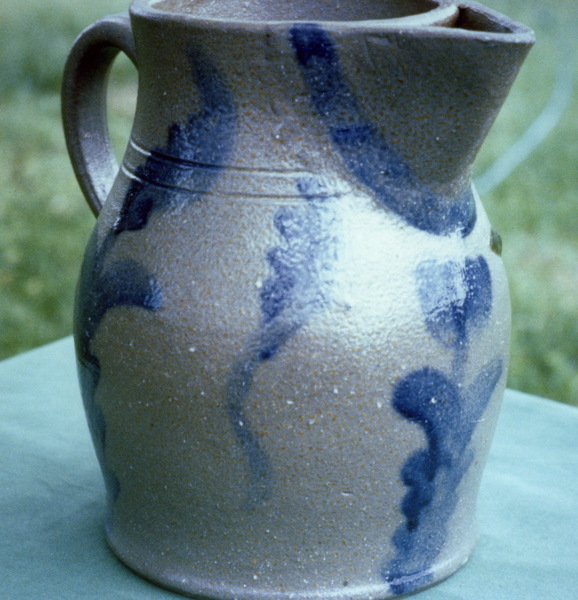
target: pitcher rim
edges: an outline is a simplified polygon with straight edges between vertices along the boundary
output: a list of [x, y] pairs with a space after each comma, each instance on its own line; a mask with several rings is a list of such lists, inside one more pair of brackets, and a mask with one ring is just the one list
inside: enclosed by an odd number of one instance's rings
[[[430, 0], [438, 5], [429, 10], [400, 17], [351, 20], [299, 19], [251, 19], [198, 16], [184, 12], [163, 10], [154, 6], [164, 0], [132, 0], [129, 11], [131, 15], [147, 18], [157, 19], [161, 17], [166, 20], [194, 23], [207, 28], [216, 28], [229, 31], [238, 30], [255, 30], [289, 28], [295, 24], [314, 23], [329, 31], [337, 31], [350, 32], [354, 31], [381, 32], [400, 30], [420, 31], [434, 36], [436, 32], [446, 36], [450, 36], [506, 41], [533, 44], [534, 34], [531, 28], [499, 12], [473, 0]], [[489, 18], [499, 27], [495, 30], [469, 29], [460, 26], [456, 21], [461, 11], [468, 9]]]

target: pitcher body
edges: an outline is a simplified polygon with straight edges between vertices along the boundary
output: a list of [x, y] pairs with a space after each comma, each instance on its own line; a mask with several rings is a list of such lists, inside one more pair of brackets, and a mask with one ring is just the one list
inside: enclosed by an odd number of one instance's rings
[[[136, 0], [130, 15], [105, 19], [81, 35], [71, 55], [65, 81], [65, 121], [73, 163], [98, 220], [85, 256], [77, 295], [75, 338], [85, 409], [107, 488], [107, 538], [115, 553], [138, 573], [187, 595], [224, 599], [283, 598], [382, 598], [414, 592], [449, 576], [467, 560], [476, 542], [475, 501], [507, 374], [510, 318], [508, 291], [497, 240], [470, 181], [470, 165], [531, 43], [530, 31], [471, 2], [366, 2], [354, 11], [315, 0], [298, 5], [258, 3], [238, 14], [239, 4]], [[139, 96], [132, 135], [118, 175], [101, 127], [83, 124], [97, 102], [84, 91], [88, 84], [103, 92], [106, 70], [117, 47], [133, 57], [139, 73]], [[91, 126], [102, 143], [97, 160], [93, 144], [77, 134]]]

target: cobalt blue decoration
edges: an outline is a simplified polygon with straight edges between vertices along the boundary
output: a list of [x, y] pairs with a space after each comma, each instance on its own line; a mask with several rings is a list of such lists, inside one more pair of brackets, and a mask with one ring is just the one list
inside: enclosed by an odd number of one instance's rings
[[470, 445], [472, 435], [489, 402], [502, 373], [502, 361], [497, 359], [485, 367], [469, 388], [461, 392], [459, 386], [439, 371], [428, 367], [410, 374], [396, 385], [392, 401], [394, 407], [404, 417], [420, 426], [426, 435], [428, 446], [409, 457], [402, 470], [401, 477], [408, 490], [400, 507], [407, 521], [395, 532], [393, 540], [397, 552], [394, 558], [382, 567], [382, 575], [396, 594], [406, 594], [428, 585], [434, 578], [433, 565], [446, 540], [448, 523], [457, 503], [457, 489], [474, 458]]
[[271, 492], [272, 468], [264, 450], [250, 425], [249, 419], [244, 409], [244, 402], [250, 393], [253, 374], [260, 364], [275, 357], [283, 345], [319, 310], [328, 304], [332, 261], [336, 261], [336, 242], [332, 233], [334, 217], [328, 205], [333, 198], [323, 184], [314, 179], [300, 179], [296, 185], [304, 200], [303, 204], [280, 208], [275, 215], [274, 224], [284, 243], [267, 252], [267, 260], [273, 272], [272, 276], [264, 282], [260, 295], [262, 315], [260, 327], [249, 344], [247, 350], [236, 364], [227, 387], [227, 413], [238, 440], [245, 454], [249, 472], [249, 491], [245, 506], [251, 509], [267, 499]]
[[[172, 124], [169, 130], [168, 141], [165, 147], [153, 150], [143, 166], [137, 168], [114, 229], [117, 234], [126, 231], [136, 231], [145, 228], [152, 211], [195, 201], [208, 191], [226, 164], [234, 136], [236, 114], [233, 96], [219, 72], [203, 54], [197, 50], [190, 52], [189, 59], [194, 80], [200, 96], [201, 110], [190, 116], [187, 125]], [[189, 187], [193, 186], [197, 192], [182, 191], [178, 188], [183, 181]], [[157, 184], [151, 188], [150, 182]]]
[[471, 328], [483, 327], [489, 319], [492, 307], [492, 283], [488, 263], [484, 257], [465, 258], [464, 264], [457, 261], [440, 262], [433, 260], [422, 261], [416, 270], [416, 285], [427, 328], [436, 340], [455, 353], [451, 379], [440, 371], [427, 367], [409, 375], [396, 385], [392, 401], [394, 408], [403, 416], [423, 428], [428, 441], [428, 447], [413, 454], [402, 467], [401, 478], [408, 490], [400, 507], [407, 520], [396, 532], [393, 539], [398, 554], [382, 568], [382, 575], [396, 594], [407, 594], [428, 585], [435, 577], [434, 564], [447, 538], [447, 524], [457, 504], [457, 488], [474, 458], [470, 443], [475, 426], [481, 418], [502, 374], [503, 366], [500, 358], [485, 366], [468, 388], [464, 385], [463, 376], [469, 348]]
[[162, 306], [162, 289], [153, 275], [149, 273], [138, 263], [130, 259], [113, 261], [110, 265], [105, 265], [105, 259], [113, 238], [109, 236], [98, 249], [94, 232], [85, 254], [85, 258], [78, 286], [75, 320], [76, 345], [79, 364], [79, 374], [82, 381], [83, 399], [91, 433], [96, 450], [107, 484], [107, 491], [114, 501], [119, 495], [119, 485], [118, 480], [108, 465], [105, 455], [106, 433], [106, 423], [101, 409], [95, 404], [94, 397], [100, 378], [100, 362], [91, 348], [91, 343], [104, 316], [112, 308], [122, 306], [141, 308], [150, 311], [159, 311]]
[[464, 262], [453, 261], [439, 262], [435, 260], [426, 260], [419, 264], [415, 274], [420, 301], [426, 324], [433, 337], [445, 347], [455, 352], [455, 368], [457, 373], [465, 361], [468, 350], [469, 339], [472, 328], [483, 326], [489, 318], [492, 305], [492, 285], [490, 271], [486, 260], [482, 255], [475, 258], [466, 258]]
[[362, 183], [373, 192], [378, 200], [414, 227], [438, 235], [448, 235], [457, 231], [464, 237], [470, 234], [476, 222], [475, 202], [469, 184], [458, 199], [450, 199], [439, 196], [418, 180], [405, 160], [366, 117], [356, 98], [356, 92], [349, 84], [341, 68], [338, 53], [329, 35], [319, 24], [299, 24], [291, 29], [291, 41], [310, 93], [312, 102], [329, 133], [348, 170]]
[[[107, 261], [119, 235], [144, 229], [153, 211], [196, 200], [210, 188], [226, 158], [234, 131], [235, 113], [232, 96], [218, 72], [202, 54], [191, 51], [190, 62], [195, 81], [198, 86], [202, 107], [200, 113], [191, 115], [186, 127], [175, 124], [170, 127], [167, 145], [152, 152], [143, 166], [138, 168], [127, 192], [119, 217], [99, 247], [94, 233], [88, 246], [79, 285], [76, 313], [77, 349], [81, 366], [85, 406], [92, 435], [113, 499], [118, 496], [118, 480], [106, 465], [105, 452], [106, 424], [102, 412], [93, 401], [100, 376], [99, 360], [90, 348], [91, 342], [106, 312], [117, 306], [130, 306], [156, 312], [162, 308], [163, 292], [154, 275], [133, 259], [113, 260], [109, 266]], [[200, 191], [196, 194], [178, 192], [177, 187], [182, 178], [193, 181]], [[150, 179], [158, 183], [154, 188], [150, 186]]]

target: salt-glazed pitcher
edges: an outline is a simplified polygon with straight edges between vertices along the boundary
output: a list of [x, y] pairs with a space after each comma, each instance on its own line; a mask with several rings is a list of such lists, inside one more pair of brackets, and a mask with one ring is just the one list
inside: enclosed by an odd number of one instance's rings
[[[73, 46], [63, 80], [63, 111], [68, 147], [80, 185], [98, 219], [84, 258], [76, 305], [75, 340], [85, 409], [107, 489], [106, 535], [113, 550], [131, 569], [164, 586], [191, 596], [231, 600], [381, 599], [414, 592], [448, 577], [466, 562], [476, 542], [476, 495], [502, 397], [508, 361], [510, 307], [498, 236], [491, 228], [470, 180], [471, 164], [533, 40], [531, 30], [474, 2], [437, 0], [135, 0], [128, 15], [110, 16], [85, 29]], [[120, 168], [114, 160], [106, 124], [106, 75], [119, 49], [132, 58], [140, 77], [133, 132]]]

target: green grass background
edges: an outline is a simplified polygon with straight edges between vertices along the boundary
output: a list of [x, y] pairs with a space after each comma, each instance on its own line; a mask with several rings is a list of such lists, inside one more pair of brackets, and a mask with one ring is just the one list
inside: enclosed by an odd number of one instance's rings
[[[476, 162], [475, 173], [484, 182], [482, 198], [495, 228], [505, 240], [503, 257], [510, 275], [514, 318], [509, 386], [578, 406], [578, 91], [571, 85], [577, 74], [578, 5], [575, 0], [559, 0], [547, 3], [540, 0], [487, 0], [486, 4], [534, 27], [538, 40]], [[60, 121], [59, 90], [62, 67], [71, 44], [82, 28], [101, 16], [126, 10], [126, 0], [101, 0], [96, 4], [78, 0], [28, 0], [24, 3], [0, 0], [0, 359], [70, 334], [75, 283], [84, 247], [94, 222], [77, 186], [66, 153]], [[109, 119], [113, 139], [120, 155], [130, 130], [137, 79], [127, 58], [120, 58], [115, 66], [109, 94]], [[506, 153], [533, 123], [542, 123], [533, 137], [536, 148], [504, 181], [488, 184], [483, 174]], [[550, 121], [539, 118], [546, 106], [552, 112]]]

